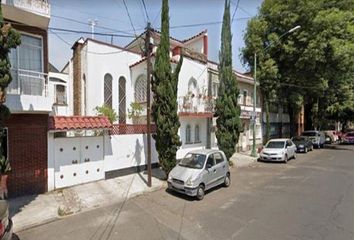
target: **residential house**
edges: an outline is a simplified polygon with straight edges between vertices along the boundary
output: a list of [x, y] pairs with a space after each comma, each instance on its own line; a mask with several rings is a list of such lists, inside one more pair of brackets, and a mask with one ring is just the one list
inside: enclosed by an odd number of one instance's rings
[[[237, 81], [239, 92], [238, 104], [240, 105], [241, 111], [240, 115], [242, 126], [242, 132], [240, 133], [239, 140], [236, 146], [236, 151], [243, 152], [250, 150], [252, 148], [253, 140], [253, 124], [251, 118], [253, 115], [253, 107], [254, 99], [253, 95], [254, 87], [254, 79], [246, 74], [239, 73], [241, 72], [234, 71], [235, 76]], [[219, 82], [218, 69], [218, 64], [212, 61], [208, 61], [208, 71], [210, 82], [212, 97], [215, 99], [218, 95]], [[259, 90], [257, 87], [257, 94], [255, 110], [256, 116], [256, 145], [261, 147], [262, 143], [262, 130], [261, 119], [262, 115], [261, 100], [261, 95]], [[216, 121], [215, 117], [212, 124], [211, 138], [211, 147], [217, 147], [217, 141], [215, 135]]]
[[48, 116], [52, 109], [52, 105], [49, 98], [48, 91], [48, 42], [47, 31], [50, 19], [50, 5], [48, 0], [1, 0], [1, 5], [5, 22], [10, 22], [15, 29], [20, 32], [22, 44], [15, 49], [11, 50], [10, 57], [12, 68], [12, 75], [13, 79], [7, 90], [7, 97], [6, 104], [11, 111], [11, 116], [6, 125], [8, 133], [8, 155], [11, 164], [12, 170], [9, 175], [8, 183], [9, 193], [10, 197], [28, 194], [42, 193], [47, 191], [47, 143]]

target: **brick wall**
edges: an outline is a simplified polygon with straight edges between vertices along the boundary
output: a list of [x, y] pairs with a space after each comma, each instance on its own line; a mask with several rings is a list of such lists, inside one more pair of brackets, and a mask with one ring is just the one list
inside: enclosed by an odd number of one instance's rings
[[8, 127], [8, 143], [9, 151], [8, 155], [11, 164], [12, 170], [9, 175], [8, 180], [8, 187], [9, 197], [14, 197], [33, 194], [43, 193], [47, 191], [47, 153], [48, 145], [47, 140], [48, 118], [48, 114], [12, 114], [6, 126]]
[[73, 83], [74, 111], [74, 115], [82, 115], [81, 110], [82, 95], [81, 91], [82, 86], [81, 81], [81, 52], [83, 45], [83, 44], [77, 41], [74, 45], [72, 49], [73, 49]]

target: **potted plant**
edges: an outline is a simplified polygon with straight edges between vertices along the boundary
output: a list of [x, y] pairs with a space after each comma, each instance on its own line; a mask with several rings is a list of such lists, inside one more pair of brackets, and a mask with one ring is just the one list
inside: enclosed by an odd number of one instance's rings
[[132, 119], [133, 119], [133, 123], [138, 124], [139, 124], [141, 115], [143, 111], [143, 108], [141, 104], [137, 102], [132, 102], [130, 105], [131, 109], [128, 109], [128, 117]]

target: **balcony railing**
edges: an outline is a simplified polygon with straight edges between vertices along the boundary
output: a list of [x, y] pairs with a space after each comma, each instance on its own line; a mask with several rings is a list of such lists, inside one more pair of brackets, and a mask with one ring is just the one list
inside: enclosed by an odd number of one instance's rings
[[24, 10], [48, 17], [50, 17], [50, 5], [48, 0], [2, 0], [1, 2]]
[[11, 83], [10, 84], [7, 89], [8, 94], [28, 95], [37, 96], [47, 96], [47, 89], [46, 74], [45, 73], [26, 70], [18, 69], [13, 69], [11, 70], [12, 78], [13, 78]]
[[200, 97], [194, 96], [196, 97], [179, 97], [178, 100], [179, 111], [181, 112], [198, 113], [212, 113], [214, 110], [214, 99], [210, 97], [204, 96]]

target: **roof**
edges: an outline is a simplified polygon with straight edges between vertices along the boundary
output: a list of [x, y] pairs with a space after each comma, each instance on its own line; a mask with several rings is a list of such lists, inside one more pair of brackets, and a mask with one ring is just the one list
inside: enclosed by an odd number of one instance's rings
[[49, 130], [54, 131], [64, 131], [75, 130], [96, 129], [107, 129], [112, 128], [112, 125], [107, 117], [103, 116], [50, 116], [49, 119], [49, 127], [48, 125]]
[[290, 139], [287, 138], [277, 138], [275, 139], [268, 140], [273, 142], [274, 141], [286, 141]]
[[207, 33], [207, 29], [206, 29], [201, 32], [189, 38], [182, 41], [184, 43], [186, 43], [199, 37]]
[[[138, 61], [134, 63], [129, 66], [130, 68], [135, 67], [135, 66], [140, 64], [141, 63], [145, 62], [147, 59], [147, 57], [145, 57], [143, 58]], [[170, 59], [170, 62], [175, 63], [176, 63], [177, 65], [178, 61], [174, 59]], [[151, 57], [155, 57], [155, 54], [151, 54]]]

